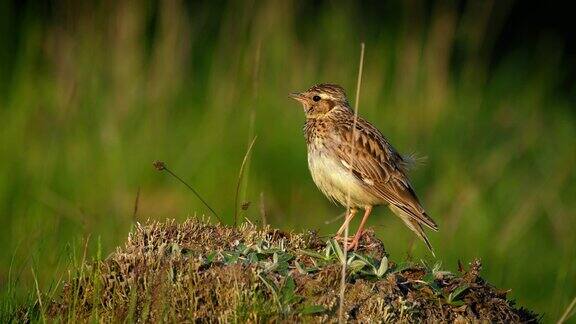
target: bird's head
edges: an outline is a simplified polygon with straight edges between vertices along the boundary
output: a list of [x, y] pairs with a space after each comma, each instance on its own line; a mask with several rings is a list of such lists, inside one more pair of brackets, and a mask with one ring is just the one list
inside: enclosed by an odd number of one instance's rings
[[349, 109], [349, 106], [345, 91], [341, 86], [333, 84], [318, 84], [303, 92], [299, 93], [291, 93], [290, 96], [301, 103], [307, 118], [321, 118], [325, 116], [334, 108], [338, 106], [344, 107]]

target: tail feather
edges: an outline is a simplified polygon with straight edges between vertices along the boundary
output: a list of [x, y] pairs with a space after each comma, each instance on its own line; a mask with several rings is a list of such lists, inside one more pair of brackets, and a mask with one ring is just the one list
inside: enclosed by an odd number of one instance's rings
[[[419, 218], [415, 218], [414, 216], [400, 208], [394, 205], [389, 205], [389, 207], [396, 215], [400, 217], [407, 226], [425, 243], [427, 247], [430, 251], [433, 256], [436, 257], [432, 246], [423, 228]], [[428, 224], [423, 224], [426, 225]]]
[[403, 213], [405, 213], [409, 215], [409, 217], [413, 219], [419, 223], [419, 224], [424, 225], [431, 229], [435, 231], [438, 231], [438, 227], [434, 220], [422, 209], [419, 209], [422, 211], [416, 211], [407, 207], [403, 206], [394, 206], [397, 208], [401, 209]]

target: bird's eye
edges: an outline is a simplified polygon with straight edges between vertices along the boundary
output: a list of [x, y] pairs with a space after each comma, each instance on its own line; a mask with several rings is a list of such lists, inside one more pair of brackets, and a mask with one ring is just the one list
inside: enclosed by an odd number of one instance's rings
[[312, 98], [313, 100], [313, 101], [317, 102], [321, 99], [320, 96], [316, 95]]

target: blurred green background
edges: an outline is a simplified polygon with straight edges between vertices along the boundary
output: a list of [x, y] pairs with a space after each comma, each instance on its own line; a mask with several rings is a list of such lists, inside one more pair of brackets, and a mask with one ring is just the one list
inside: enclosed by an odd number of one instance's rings
[[[563, 32], [562, 8], [530, 8], [535, 3], [510, 1], [448, 2], [391, 1], [387, 2], [217, 1], [206, 3], [171, 1], [99, 1], [92, 3], [73, 1], [30, 2], [1, 1], [0, 10], [0, 287], [4, 300], [23, 300], [35, 294], [33, 271], [43, 292], [66, 278], [88, 239], [88, 259], [100, 251], [105, 256], [123, 242], [135, 221], [199, 216], [209, 212], [183, 185], [153, 169], [152, 161], [159, 159], [194, 186], [227, 222], [232, 223], [238, 172], [251, 137], [258, 136], [240, 191], [239, 203], [252, 202], [239, 216], [288, 230], [318, 229], [321, 234], [331, 235], [342, 220], [333, 221], [344, 209], [331, 204], [314, 186], [307, 168], [302, 109], [286, 95], [320, 82], [340, 83], [354, 99], [361, 41], [367, 43], [359, 113], [374, 123], [402, 153], [416, 152], [429, 158], [411, 177], [424, 204], [441, 228], [430, 236], [444, 267], [455, 272], [458, 259], [466, 263], [479, 256], [484, 264], [484, 277], [498, 287], [509, 288], [516, 301], [545, 315], [547, 321], [557, 320], [576, 293], [576, 174], [576, 128], [573, 37]], [[412, 233], [385, 208], [378, 208], [370, 221], [396, 261], [411, 253]], [[414, 242], [414, 259], [431, 259], [422, 244]]]

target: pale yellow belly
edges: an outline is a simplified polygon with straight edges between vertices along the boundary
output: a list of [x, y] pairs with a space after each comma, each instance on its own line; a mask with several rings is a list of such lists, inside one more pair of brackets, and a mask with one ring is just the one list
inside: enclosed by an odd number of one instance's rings
[[309, 151], [308, 158], [309, 167], [313, 180], [317, 186], [328, 198], [345, 206], [362, 208], [381, 204], [382, 200], [372, 195], [356, 177], [339, 161], [319, 151]]

